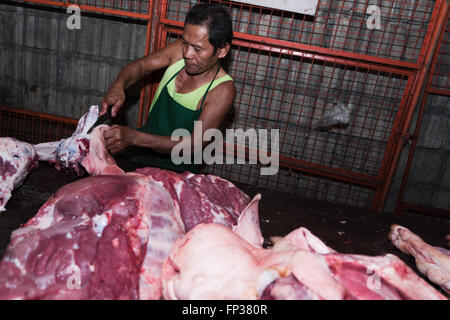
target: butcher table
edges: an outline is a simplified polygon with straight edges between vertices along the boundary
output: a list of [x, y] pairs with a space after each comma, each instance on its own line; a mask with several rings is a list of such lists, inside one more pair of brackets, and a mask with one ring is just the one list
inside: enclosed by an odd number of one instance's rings
[[[302, 226], [308, 229], [330, 247], [341, 253], [372, 255], [381, 255], [389, 253], [396, 255], [415, 271], [419, 274], [413, 258], [404, 254], [391, 244], [388, 238], [391, 223], [396, 223], [406, 227], [421, 237], [426, 242], [432, 245], [448, 248], [445, 237], [450, 231], [450, 219], [438, 218], [410, 213], [400, 216], [389, 213], [380, 213], [365, 209], [332, 204], [327, 202], [309, 199], [289, 194], [261, 189], [255, 187], [235, 184], [251, 197], [260, 192], [262, 196], [259, 206], [260, 224], [263, 235], [266, 240], [264, 245], [270, 245], [270, 236], [283, 236], [295, 229]], [[41, 162], [39, 166], [31, 171], [21, 186], [14, 191], [12, 197], [6, 207], [6, 211], [0, 214], [0, 257], [3, 257], [10, 239], [11, 232], [18, 228], [36, 214], [40, 207], [61, 187], [80, 178], [65, 172], [58, 171], [46, 163]], [[136, 168], [135, 163], [119, 162], [120, 166], [126, 171], [130, 171]], [[442, 289], [422, 277], [442, 293]]]

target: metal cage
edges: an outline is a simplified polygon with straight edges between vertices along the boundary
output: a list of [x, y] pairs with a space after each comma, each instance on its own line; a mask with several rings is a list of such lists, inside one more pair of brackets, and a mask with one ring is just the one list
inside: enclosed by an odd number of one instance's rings
[[15, 138], [32, 144], [36, 144], [44, 142], [55, 141], [71, 136], [75, 130], [78, 122], [78, 120], [51, 115], [37, 112], [0, 106], [0, 136], [14, 137]]
[[[343, 0], [333, 1], [319, 0], [315, 16], [306, 15], [230, 1], [211, 1], [229, 9], [234, 25], [234, 36], [228, 69], [235, 81], [238, 90], [234, 110], [227, 119], [227, 128], [280, 129], [280, 171], [275, 176], [262, 176], [258, 174], [261, 165], [214, 165], [208, 168], [210, 172], [237, 182], [288, 192], [337, 203], [382, 210], [405, 142], [410, 138], [409, 131], [416, 108], [420, 102], [432, 64], [445, 64], [448, 59], [431, 61], [441, 39], [448, 39], [448, 31], [443, 35], [448, 5], [445, 0], [425, 1], [391, 0], [378, 1], [380, 28], [373, 28], [367, 23], [372, 14], [367, 0], [347, 1]], [[23, 0], [28, 2], [61, 7], [79, 5], [82, 10], [147, 21], [146, 55], [154, 51], [179, 37], [183, 30], [184, 17], [191, 6], [201, 1], [177, 0], [77, 0], [73, 1]], [[332, 101], [340, 101], [351, 108], [351, 121], [347, 127], [325, 131], [317, 130], [316, 123]], [[138, 125], [142, 124], [157, 86], [156, 78], [143, 79]], [[428, 90], [448, 90], [448, 76], [434, 73]], [[448, 46], [440, 46], [441, 56], [448, 53]]]
[[411, 170], [414, 160], [414, 155], [416, 150], [418, 138], [420, 136], [425, 110], [430, 101], [434, 97], [439, 96], [445, 101], [447, 106], [450, 105], [450, 12], [447, 8], [447, 13], [446, 26], [441, 32], [439, 44], [433, 58], [431, 71], [427, 81], [423, 99], [417, 114], [417, 121], [411, 139], [412, 143], [408, 154], [408, 158], [402, 179], [399, 195], [397, 200], [396, 209], [396, 214], [404, 214], [406, 210], [417, 212], [424, 214], [446, 217], [450, 217], [450, 210], [446, 210], [441, 208], [432, 207], [428, 204], [421, 203], [419, 200], [414, 203], [408, 202], [404, 200], [405, 191], [411, 174]]

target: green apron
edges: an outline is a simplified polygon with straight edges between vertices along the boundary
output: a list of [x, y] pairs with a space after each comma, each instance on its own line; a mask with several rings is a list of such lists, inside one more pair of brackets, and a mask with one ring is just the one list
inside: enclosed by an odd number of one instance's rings
[[[199, 110], [191, 110], [180, 104], [171, 97], [167, 89], [167, 85], [173, 80], [184, 67], [174, 74], [165, 85], [151, 111], [148, 116], [147, 121], [144, 126], [137, 129], [137, 131], [163, 136], [171, 136], [174, 130], [181, 128], [187, 129], [192, 134], [194, 127], [194, 121], [198, 120], [200, 116], [205, 98], [220, 69], [220, 64], [216, 73], [203, 96]], [[201, 165], [192, 163], [190, 164], [183, 164], [177, 165], [172, 162], [170, 154], [166, 155], [147, 148], [133, 148], [129, 153], [130, 160], [137, 162], [144, 163], [148, 166], [157, 167], [179, 172], [189, 171], [197, 174], [201, 170]]]

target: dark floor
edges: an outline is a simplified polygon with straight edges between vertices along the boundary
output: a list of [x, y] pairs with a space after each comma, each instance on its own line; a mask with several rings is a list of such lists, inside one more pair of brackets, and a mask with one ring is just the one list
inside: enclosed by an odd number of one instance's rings
[[[423, 238], [426, 242], [435, 246], [447, 247], [445, 236], [450, 233], [450, 220], [438, 219], [416, 214], [407, 214], [400, 217], [386, 213], [379, 213], [364, 209], [335, 205], [325, 202], [302, 198], [297, 196], [245, 186], [239, 185], [251, 197], [260, 192], [262, 196], [260, 203], [260, 223], [263, 234], [266, 239], [272, 236], [283, 236], [301, 226], [305, 227], [336, 251], [343, 253], [378, 255], [389, 253], [395, 254], [417, 272], [413, 258], [402, 253], [388, 241], [388, 235], [391, 223], [395, 223], [405, 226]], [[39, 167], [30, 172], [23, 185], [14, 191], [11, 199], [6, 207], [7, 211], [0, 213], [0, 258], [4, 254], [12, 232], [30, 219], [48, 199], [55, 192], [64, 185], [78, 179], [66, 173], [57, 171], [45, 163], [40, 163]], [[121, 166], [127, 171], [132, 169], [129, 164]]]

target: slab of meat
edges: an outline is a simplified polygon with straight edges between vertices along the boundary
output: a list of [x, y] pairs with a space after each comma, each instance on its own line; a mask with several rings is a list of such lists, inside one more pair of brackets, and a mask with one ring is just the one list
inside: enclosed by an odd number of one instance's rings
[[104, 125], [97, 126], [89, 135], [87, 132], [94, 123], [98, 117], [98, 106], [91, 106], [88, 112], [80, 119], [76, 130], [72, 136], [66, 139], [34, 145], [8, 137], [0, 138], [0, 212], [5, 210], [5, 205], [10, 198], [12, 190], [18, 187], [22, 182], [31, 169], [38, 165], [39, 160], [53, 163], [57, 169], [65, 168], [81, 176], [86, 172], [91, 175], [108, 174], [116, 174], [125, 173], [117, 165], [115, 159], [106, 151], [103, 133], [108, 126]]
[[87, 155], [81, 159], [81, 162], [79, 162], [85, 169], [89, 175], [94, 175], [123, 174], [124, 172], [121, 168], [117, 166], [115, 159], [110, 155], [105, 146], [104, 131], [109, 127], [106, 125], [99, 125], [91, 132], [90, 136], [89, 151]]
[[79, 180], [60, 189], [25, 226], [15, 231], [0, 266], [0, 299], [159, 299], [161, 295], [161, 267], [174, 242], [183, 236], [185, 230], [203, 222], [215, 222], [234, 229], [243, 210], [248, 211], [248, 218], [241, 221], [243, 230], [250, 230], [251, 239], [262, 242], [258, 221], [254, 216], [258, 198], [250, 204], [249, 197], [228, 181], [215, 176], [182, 174], [155, 168], [146, 168], [125, 174], [115, 163], [104, 147], [102, 131], [106, 126], [98, 126], [92, 133], [89, 154], [80, 162], [93, 176]]
[[35, 149], [32, 145], [14, 138], [2, 137], [0, 140], [0, 212], [5, 210], [6, 203], [7, 203], [11, 196], [12, 191], [20, 185], [32, 168], [38, 165], [38, 160]]
[[395, 224], [391, 226], [391, 231], [389, 234], [389, 238], [394, 245], [404, 253], [414, 257], [418, 270], [426, 276], [427, 276], [429, 280], [437, 284], [448, 293], [450, 293], [450, 251], [444, 248], [436, 247], [430, 245], [425, 242], [417, 235], [412, 232], [408, 229], [402, 226]]
[[[90, 136], [89, 153], [77, 158], [77, 165], [81, 164], [91, 176], [67, 185], [59, 190], [28, 223], [13, 233], [10, 244], [0, 264], [0, 299], [159, 299], [162, 293], [160, 276], [162, 264], [176, 240], [182, 237], [186, 230], [202, 222], [213, 222], [249, 235], [248, 240], [259, 246], [262, 241], [257, 215], [258, 196], [250, 204], [250, 198], [230, 182], [212, 175], [181, 174], [156, 168], [143, 168], [127, 174], [120, 169], [104, 147], [103, 130], [108, 126], [97, 126]], [[241, 211], [248, 212], [245, 219], [240, 219]]]
[[0, 299], [136, 299], [140, 298], [159, 299], [161, 290], [159, 278], [160, 267], [173, 242], [183, 234], [183, 225], [176, 213], [169, 193], [158, 183], [146, 176], [130, 173], [131, 174], [92, 176], [62, 187], [39, 211], [27, 224], [13, 233], [10, 244], [0, 266]]
[[[160, 278], [162, 263], [168, 255], [175, 241], [183, 236], [185, 231], [185, 224], [180, 212], [184, 211], [188, 218], [200, 213], [199, 221], [206, 220], [220, 212], [219, 220], [235, 223], [228, 228], [233, 228], [240, 213], [236, 210], [248, 199], [230, 198], [225, 201], [226, 205], [222, 207], [218, 203], [214, 213], [207, 214], [200, 208], [194, 208], [182, 197], [183, 201], [172, 197], [161, 182], [141, 173], [132, 172], [114, 175], [99, 175], [82, 179], [63, 187], [43, 205], [37, 214], [21, 228], [13, 232], [6, 254], [0, 264], [0, 299], [159, 299], [161, 295], [161, 282]], [[208, 190], [201, 201], [212, 207], [222, 194], [241, 194], [240, 190], [230, 184], [221, 194]], [[250, 239], [260, 239], [259, 229], [252, 219], [243, 219], [241, 224], [246, 225], [245, 230], [255, 230]], [[159, 180], [165, 175], [169, 178], [176, 178], [173, 172], [157, 169]], [[244, 209], [250, 215], [254, 213], [258, 198]], [[205, 179], [202, 175], [198, 181]], [[141, 171], [153, 171], [149, 169]]]
[[99, 111], [98, 106], [94, 105], [89, 108], [89, 111], [82, 116], [78, 122], [75, 132], [68, 138], [57, 141], [43, 143], [35, 145], [39, 160], [53, 163], [58, 170], [64, 168], [82, 177], [85, 173], [81, 164], [84, 159], [89, 153], [90, 141], [90, 134], [88, 134], [88, 130], [94, 125], [99, 116]]
[[294, 231], [270, 249], [265, 249], [252, 245], [229, 229], [217, 224], [199, 224], [175, 243], [168, 257], [164, 263], [162, 272], [163, 294], [166, 299], [334, 299], [447, 299], [413, 272], [408, 266], [395, 256], [389, 254], [377, 257], [336, 253], [303, 227]]
[[[190, 230], [199, 223], [218, 223], [230, 228], [237, 224], [238, 218], [242, 212], [250, 202], [250, 198], [243, 192], [229, 181], [216, 176], [210, 175], [194, 174], [187, 172], [181, 174], [157, 168], [148, 167], [135, 170], [135, 172], [150, 176], [161, 183], [169, 192], [176, 205], [179, 209], [186, 231]], [[257, 227], [259, 230], [259, 221], [255, 221]]]

